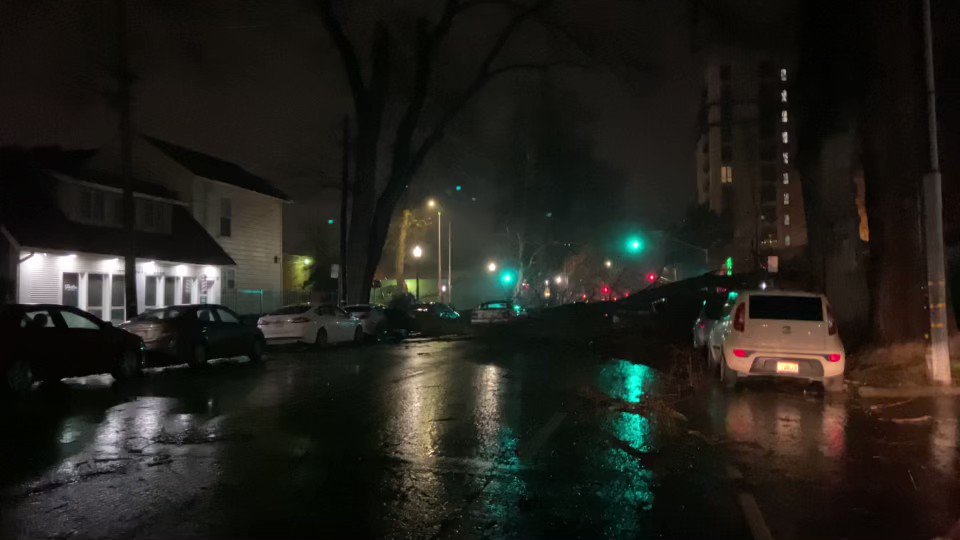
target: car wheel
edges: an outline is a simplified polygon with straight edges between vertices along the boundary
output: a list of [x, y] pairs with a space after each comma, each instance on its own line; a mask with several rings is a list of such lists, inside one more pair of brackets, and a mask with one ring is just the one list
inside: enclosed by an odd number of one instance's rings
[[16, 360], [10, 365], [5, 374], [4, 381], [4, 390], [15, 396], [25, 396], [31, 389], [34, 382], [34, 376], [29, 362], [22, 360]]
[[825, 391], [832, 393], [837, 393], [845, 391], [844, 380], [843, 374], [838, 376], [830, 377], [824, 379], [823, 383]]
[[128, 380], [140, 376], [142, 372], [141, 367], [140, 355], [135, 351], [127, 349], [122, 354], [115, 369], [110, 373], [116, 380]]
[[259, 362], [262, 360], [265, 347], [264, 339], [256, 338], [253, 343], [249, 355], [249, 359], [253, 362]]
[[317, 333], [315, 338], [314, 345], [317, 349], [326, 346], [328, 340], [326, 331], [324, 328], [320, 328]]
[[188, 362], [189, 366], [195, 368], [202, 368], [206, 366], [208, 361], [206, 348], [204, 344], [197, 344], [193, 346]]
[[724, 357], [720, 357], [720, 366], [721, 380], [725, 389], [730, 390], [734, 389], [738, 380], [738, 373], [734, 370], [728, 367]]

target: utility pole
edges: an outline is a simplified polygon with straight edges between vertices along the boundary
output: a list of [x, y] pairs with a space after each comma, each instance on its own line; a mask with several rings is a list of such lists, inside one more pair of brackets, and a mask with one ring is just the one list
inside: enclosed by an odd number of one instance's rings
[[443, 301], [442, 282], [442, 240], [441, 217], [441, 211], [438, 207], [437, 216], [437, 223], [438, 227], [437, 231], [438, 235], [437, 249], [438, 269], [438, 286], [437, 290], [439, 303]]
[[[125, 234], [124, 255], [125, 315], [127, 319], [138, 315], [136, 262], [135, 209], [132, 170], [132, 135], [130, 79], [128, 60], [127, 17], [127, 0], [116, 0], [118, 63], [118, 94], [121, 174], [123, 189], [122, 201], [123, 211], [123, 222]], [[150, 286], [145, 281], [145, 287]]]
[[447, 264], [448, 268], [447, 299], [448, 303], [452, 304], [452, 221], [448, 220], [448, 226], [447, 230], [448, 234], [448, 251]]
[[928, 305], [930, 324], [927, 364], [929, 378], [936, 384], [951, 385], [951, 372], [948, 340], [944, 249], [943, 234], [942, 180], [939, 165], [938, 136], [932, 30], [931, 0], [923, 0], [923, 16], [925, 51], [925, 67], [928, 116], [929, 171], [923, 178], [923, 200], [928, 288]]
[[341, 181], [341, 200], [339, 222], [339, 250], [340, 270], [338, 284], [338, 297], [339, 303], [345, 303], [347, 300], [345, 292], [346, 282], [347, 223], [347, 213], [349, 193], [349, 168], [350, 146], [350, 134], [349, 117], [345, 115], [343, 122], [342, 145], [343, 143]]

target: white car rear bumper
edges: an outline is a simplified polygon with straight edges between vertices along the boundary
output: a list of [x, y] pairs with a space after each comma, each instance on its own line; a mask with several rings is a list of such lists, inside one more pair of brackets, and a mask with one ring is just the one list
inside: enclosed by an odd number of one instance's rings
[[749, 377], [780, 377], [805, 379], [821, 381], [828, 378], [842, 376], [845, 369], [845, 355], [841, 353], [840, 361], [834, 362], [829, 361], [829, 353], [815, 354], [804, 352], [774, 351], [763, 351], [749, 350], [743, 358], [734, 354], [734, 347], [724, 347], [724, 359], [729, 368], [737, 372], [738, 376]]

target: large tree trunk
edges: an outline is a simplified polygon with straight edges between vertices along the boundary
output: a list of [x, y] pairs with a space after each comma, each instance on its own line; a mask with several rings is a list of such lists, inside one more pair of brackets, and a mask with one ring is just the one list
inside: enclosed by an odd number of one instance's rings
[[861, 121], [867, 207], [870, 223], [871, 272], [869, 281], [872, 297], [874, 341], [881, 344], [922, 340], [927, 329], [924, 252], [920, 222], [920, 196], [921, 181], [926, 168], [926, 144], [920, 3], [897, 0], [870, 1], [864, 8], [865, 50], [868, 58], [867, 71], [870, 75]]

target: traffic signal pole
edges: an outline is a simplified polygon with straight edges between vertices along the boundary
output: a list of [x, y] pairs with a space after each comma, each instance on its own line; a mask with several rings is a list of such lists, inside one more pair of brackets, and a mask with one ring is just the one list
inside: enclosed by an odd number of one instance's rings
[[951, 369], [949, 355], [945, 263], [943, 236], [942, 178], [939, 168], [938, 134], [932, 34], [931, 0], [923, 0], [923, 17], [925, 48], [925, 67], [928, 116], [929, 171], [923, 178], [923, 191], [926, 259], [928, 286], [928, 305], [930, 324], [927, 364], [929, 377], [934, 384], [951, 385]]

